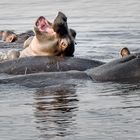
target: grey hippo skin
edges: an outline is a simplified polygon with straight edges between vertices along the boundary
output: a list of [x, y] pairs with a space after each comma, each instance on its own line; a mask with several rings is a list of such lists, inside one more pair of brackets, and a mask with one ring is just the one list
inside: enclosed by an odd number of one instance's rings
[[76, 31], [72, 29], [69, 29], [68, 27], [67, 18], [65, 14], [61, 12], [58, 12], [58, 14], [53, 23], [53, 28], [56, 33], [57, 33], [57, 37], [61, 40], [61, 39], [65, 39], [66, 40], [68, 44], [65, 50], [62, 54], [58, 54], [60, 55], [67, 56], [73, 56], [73, 54], [75, 50], [75, 43]]
[[87, 72], [90, 77], [91, 77], [95, 80], [100, 81], [107, 81], [124, 82], [136, 82], [140, 81], [140, 55], [138, 54], [132, 54], [134, 55], [129, 55], [129, 56], [112, 61], [96, 68], [88, 70]]
[[26, 74], [42, 72], [49, 72], [66, 71], [73, 70], [84, 71], [88, 69], [96, 67], [101, 65], [104, 64], [103, 62], [92, 60], [85, 59], [72, 57], [57, 57], [59, 56], [53, 57], [38, 56], [34, 57], [28, 57], [20, 58], [13, 60], [6, 61], [2, 63], [0, 63], [0, 73], [14, 74], [15, 75], [22, 74]]
[[[105, 64], [105, 63], [98, 61], [91, 60], [72, 57], [67, 57], [63, 58], [59, 57], [35, 57], [23, 58], [11, 61], [8, 61], [0, 64], [0, 73], [4, 73], [16, 75], [15, 77], [11, 75], [11, 78], [1, 79], [0, 82], [4, 84], [9, 83], [19, 83], [19, 81], [23, 81], [20, 84], [24, 86], [36, 87], [37, 85], [40, 86], [45, 86], [56, 85], [62, 83], [66, 83], [68, 84], [80, 81], [84, 82], [86, 80], [94, 80], [103, 82], [107, 81], [120, 82], [125, 82], [129, 83], [138, 82], [140, 81], [140, 59], [139, 55], [129, 55], [129, 56], [115, 60]], [[17, 76], [19, 74], [21, 76]]]
[[7, 84], [14, 83], [19, 85], [24, 86], [31, 88], [39, 88], [47, 86], [70, 85], [72, 84], [75, 85], [79, 83], [85, 83], [85, 81], [91, 81], [90, 77], [83, 71], [77, 71], [73, 70], [75, 71], [71, 71], [55, 72], [35, 73], [31, 74], [15, 76], [16, 75], [9, 75], [11, 76], [5, 79], [0, 79], [0, 84]]
[[27, 31], [24, 33], [17, 34], [17, 40], [14, 41], [17, 43], [25, 43], [23, 42], [29, 38], [29, 37], [34, 36], [34, 32], [32, 30], [28, 30], [30, 31]]
[[0, 39], [2, 39], [6, 44], [6, 42], [9, 43], [7, 42], [12, 43], [13, 42], [20, 43], [24, 43], [24, 41], [28, 39], [30, 36], [34, 36], [34, 32], [31, 30], [27, 31], [24, 33], [17, 34], [12, 31], [8, 30], [2, 31], [1, 29], [0, 34]]

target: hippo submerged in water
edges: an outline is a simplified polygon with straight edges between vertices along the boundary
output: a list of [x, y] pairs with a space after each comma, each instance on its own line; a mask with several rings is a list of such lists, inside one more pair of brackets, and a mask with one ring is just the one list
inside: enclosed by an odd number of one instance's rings
[[32, 57], [25, 57], [13, 60], [6, 61], [2, 63], [0, 63], [0, 73], [4, 73], [17, 75], [22, 74], [27, 74], [43, 72], [59, 72], [73, 70], [84, 71], [88, 69], [96, 67], [101, 65], [105, 63], [102, 62], [93, 60], [79, 58], [71, 57], [61, 57], [55, 56], [51, 57], [41, 56], [34, 56]]
[[[25, 45], [26, 46], [27, 46], [24, 50], [20, 52], [20, 57], [35, 56], [60, 56], [58, 55], [65, 56], [73, 56], [74, 51], [75, 41], [76, 32], [73, 30], [68, 28], [67, 21], [67, 17], [61, 12], [59, 12], [52, 25], [52, 27], [47, 27], [53, 30], [55, 31], [47, 32], [46, 30], [44, 31], [40, 31], [39, 28], [36, 27], [34, 28], [35, 36], [28, 41], [31, 43], [25, 43]], [[30, 44], [28, 45], [26, 45], [26, 44]]]
[[[27, 74], [38, 73], [46, 72], [45, 73], [46, 77], [48, 76], [47, 75], [52, 77], [53, 78], [53, 72], [55, 72], [54, 75], [58, 77], [63, 80], [63, 75], [65, 75], [65, 79], [68, 78], [78, 78], [85, 79], [85, 77], [93, 80], [105, 82], [104, 81], [125, 82], [139, 82], [140, 80], [140, 55], [138, 54], [133, 54], [110, 62], [105, 64], [105, 63], [98, 61], [83, 59], [72, 57], [61, 58], [59, 57], [37, 57], [21, 58], [16, 60], [10, 61], [5, 62], [0, 64], [0, 73], [15, 74], [25, 75], [26, 79], [27, 78]], [[71, 71], [72, 70], [76, 70], [76, 72]], [[68, 76], [67, 74], [68, 71]]]
[[96, 68], [88, 70], [89, 75], [94, 79], [98, 81], [107, 81], [124, 82], [131, 82], [140, 81], [140, 54], [133, 54], [110, 62]]
[[[48, 77], [53, 78], [54, 74], [58, 79], [61, 79], [63, 80], [65, 75], [65, 79], [76, 78], [86, 79], [101, 81], [118, 81], [116, 82], [140, 81], [140, 55], [138, 54], [132, 54], [105, 64], [105, 63], [98, 61], [83, 59], [72, 57], [57, 57], [59, 56], [51, 57], [44, 56], [26, 57], [20, 58], [13, 60], [7, 61], [0, 64], [0, 73], [14, 74], [18, 74], [22, 75], [22, 78], [28, 79], [29, 77], [37, 80], [33, 75], [29, 76], [30, 74], [35, 73], [40, 73], [45, 72], [45, 76]], [[54, 21], [54, 25], [53, 27], [56, 33], [58, 38], [64, 40], [64, 50], [59, 52], [56, 48], [56, 51], [64, 56], [73, 56], [74, 50], [74, 41], [73, 30], [68, 29], [67, 23], [67, 19], [63, 13], [59, 13], [55, 20]], [[2, 84], [5, 80], [5, 83], [10, 81], [8, 79], [4, 79], [0, 81]], [[37, 34], [39, 33], [42, 37], [42, 33], [41, 35], [37, 30]], [[55, 47], [57, 48], [58, 47], [59, 49], [59, 45]], [[77, 70], [74, 73], [73, 70]], [[19, 77], [16, 77], [17, 81]], [[14, 83], [14, 77], [13, 80], [11, 79]]]
[[28, 31], [24, 33], [17, 34], [12, 31], [8, 30], [3, 30], [5, 31], [1, 30], [0, 33], [0, 37], [2, 40], [3, 41], [9, 43], [13, 42], [20, 43], [24, 43], [24, 41], [28, 39], [30, 36], [34, 36], [34, 32], [31, 30]]
[[[68, 28], [67, 19], [67, 18], [62, 12], [58, 12], [58, 14], [53, 23], [50, 27], [53, 31], [52, 33], [47, 32], [46, 30], [44, 31], [40, 31], [38, 27], [34, 27], [35, 36], [31, 36], [24, 42], [24, 46], [26, 48], [20, 51], [14, 50], [10, 50], [7, 54], [7, 59], [14, 59], [19, 57], [38, 56], [73, 56], [75, 49], [75, 43], [76, 31]], [[14, 32], [13, 35], [11, 32], [11, 36], [13, 36]]]

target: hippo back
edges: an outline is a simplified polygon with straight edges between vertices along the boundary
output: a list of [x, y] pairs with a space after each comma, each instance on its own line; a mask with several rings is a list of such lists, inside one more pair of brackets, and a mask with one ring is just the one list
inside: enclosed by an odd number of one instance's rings
[[126, 57], [115, 60], [109, 63], [107, 63], [103, 65], [93, 69], [88, 70], [87, 73], [94, 79], [98, 81], [112, 81], [127, 82], [140, 81], [140, 55], [136, 54], [138, 55], [130, 55]]
[[46, 72], [51, 72], [64, 71], [75, 70], [84, 71], [91, 68], [99, 66], [105, 63], [99, 61], [93, 60], [84, 59], [80, 58], [70, 57], [49, 57], [41, 56], [37, 56], [35, 57], [26, 57], [17, 59], [4, 62], [0, 64], [0, 73], [15, 74], [27, 74], [31, 73]]

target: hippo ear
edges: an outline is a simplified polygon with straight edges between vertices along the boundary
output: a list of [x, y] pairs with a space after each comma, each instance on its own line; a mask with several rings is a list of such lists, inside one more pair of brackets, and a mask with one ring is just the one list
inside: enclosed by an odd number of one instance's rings
[[34, 31], [35, 35], [37, 38], [38, 39], [40, 39], [42, 35], [42, 34], [37, 27], [34, 27]]
[[130, 52], [128, 48], [126, 47], [124, 47], [120, 52], [120, 54], [122, 57], [130, 55]]
[[15, 42], [17, 40], [17, 36], [13, 34], [11, 35], [10, 35], [7, 37], [5, 41], [8, 42]]

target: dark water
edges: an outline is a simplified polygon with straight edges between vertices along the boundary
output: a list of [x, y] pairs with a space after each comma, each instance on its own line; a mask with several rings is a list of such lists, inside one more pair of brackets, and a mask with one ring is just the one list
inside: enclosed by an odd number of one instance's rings
[[[108, 140], [136, 140], [140, 139], [140, 83], [132, 84], [108, 83], [100, 83], [92, 81], [78, 81], [74, 80], [67, 83], [63, 81], [58, 85], [54, 85], [38, 88], [30, 88], [20, 85], [21, 80], [18, 84], [0, 84], [0, 140], [50, 140], [48, 139], [57, 140]], [[140, 52], [140, 4], [140, 0], [94, 0], [65, 1], [63, 0], [42, 0], [36, 1], [30, 0], [26, 1], [20, 0], [0, 0], [0, 30], [5, 29], [11, 29], [18, 33], [23, 32], [27, 30], [32, 29], [35, 21], [38, 16], [43, 15], [48, 18], [48, 20], [53, 21], [59, 10], [67, 14], [69, 27], [73, 28], [77, 31], [76, 46], [75, 56], [85, 58], [101, 60], [107, 62], [119, 57], [119, 52], [122, 47], [128, 47], [133, 52]], [[0, 74], [1, 79], [8, 76]]]

